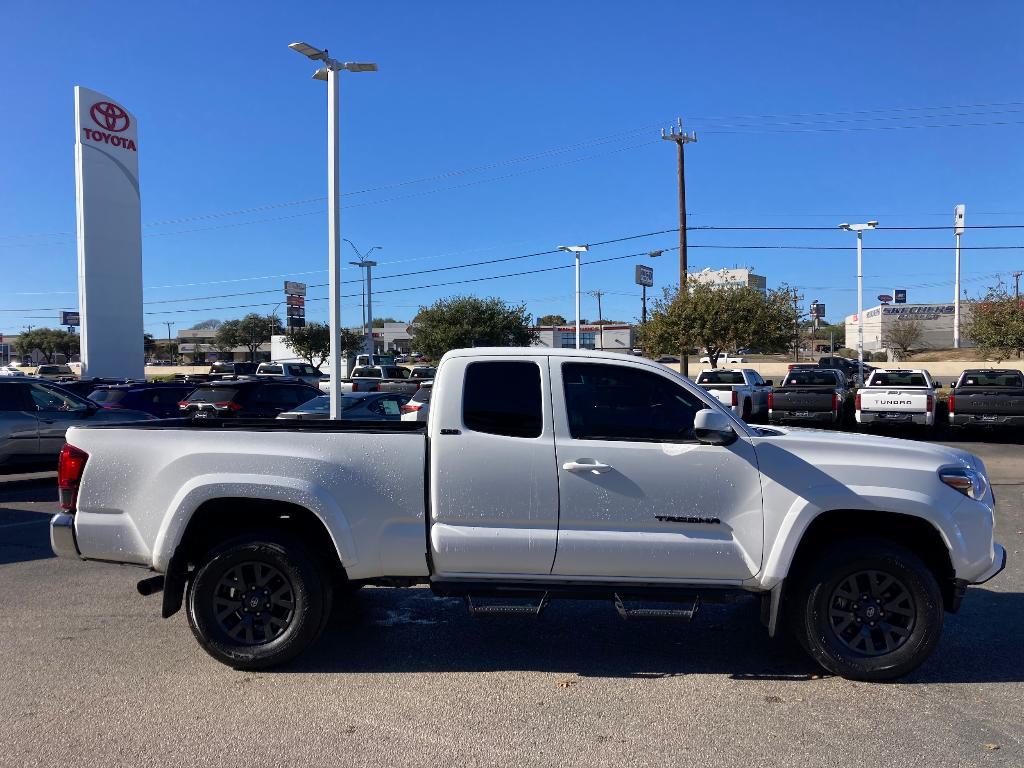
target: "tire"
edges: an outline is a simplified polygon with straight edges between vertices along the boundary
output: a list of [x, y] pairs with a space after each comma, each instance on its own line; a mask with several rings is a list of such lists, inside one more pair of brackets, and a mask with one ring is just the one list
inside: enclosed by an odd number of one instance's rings
[[750, 399], [745, 399], [743, 404], [741, 417], [744, 422], [749, 423], [751, 418], [752, 408]]
[[318, 562], [302, 544], [292, 538], [271, 532], [254, 533], [224, 543], [207, 553], [198, 564], [187, 593], [187, 616], [193, 633], [205, 651], [221, 663], [242, 670], [264, 669], [283, 664], [299, 655], [317, 639], [327, 624], [332, 600], [331, 582]]
[[899, 678], [913, 671], [930, 656], [940, 637], [944, 609], [939, 585], [929, 568], [908, 549], [883, 539], [854, 539], [828, 548], [796, 581], [790, 612], [792, 628], [797, 640], [817, 663], [830, 672], [851, 680], [881, 681]]

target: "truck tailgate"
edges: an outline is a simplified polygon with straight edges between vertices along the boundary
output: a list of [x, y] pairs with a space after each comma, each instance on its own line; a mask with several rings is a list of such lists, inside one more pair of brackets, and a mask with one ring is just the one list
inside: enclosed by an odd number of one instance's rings
[[834, 411], [833, 397], [835, 393], [832, 388], [802, 387], [793, 389], [781, 388], [773, 392], [773, 410], [777, 411], [818, 413]]
[[955, 411], [960, 414], [1009, 415], [1024, 415], [1024, 390], [970, 389], [961, 387], [954, 390], [955, 402]]
[[932, 391], [927, 389], [915, 390], [898, 389], [888, 390], [880, 388], [878, 390], [860, 389], [861, 411], [893, 413], [924, 413], [928, 411], [928, 400], [934, 397]]

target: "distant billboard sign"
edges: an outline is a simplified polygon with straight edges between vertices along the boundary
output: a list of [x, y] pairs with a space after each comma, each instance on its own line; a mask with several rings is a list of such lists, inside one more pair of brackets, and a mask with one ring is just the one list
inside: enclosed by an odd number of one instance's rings
[[907, 303], [907, 293], [906, 289], [895, 289], [893, 293], [894, 297], [894, 302], [897, 304], [903, 304]]
[[286, 298], [287, 304], [290, 307], [304, 307], [305, 301], [305, 297], [300, 295], [293, 295], [289, 294]]
[[887, 304], [893, 301], [893, 296], [886, 294], [877, 295], [877, 299], [883, 304]]
[[77, 311], [60, 311], [60, 325], [65, 326], [80, 326], [80, 313]]
[[306, 295], [307, 285], [303, 283], [288, 281], [284, 281], [284, 294], [291, 295], [304, 296]]
[[825, 318], [826, 309], [826, 305], [823, 303], [815, 302], [810, 305], [810, 313], [812, 317], [821, 318]]
[[635, 268], [635, 284], [647, 287], [653, 287], [654, 283], [653, 268], [649, 266], [637, 264]]
[[287, 325], [289, 328], [304, 327], [306, 323], [304, 316], [298, 317], [289, 316], [287, 319]]

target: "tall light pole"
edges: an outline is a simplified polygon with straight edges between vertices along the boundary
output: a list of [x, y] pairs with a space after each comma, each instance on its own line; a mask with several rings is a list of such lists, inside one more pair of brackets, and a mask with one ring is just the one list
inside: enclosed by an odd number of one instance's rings
[[580, 275], [581, 263], [581, 253], [589, 251], [589, 245], [578, 245], [574, 246], [558, 246], [559, 250], [573, 253], [575, 257], [575, 348], [580, 349], [581, 336], [580, 319], [580, 305], [581, 283]]
[[378, 264], [376, 262], [368, 261], [367, 257], [375, 250], [380, 250], [383, 246], [373, 246], [365, 254], [361, 253], [352, 241], [346, 237], [342, 239], [348, 243], [359, 258], [359, 261], [353, 261], [349, 264], [365, 269], [362, 294], [363, 294], [363, 331], [366, 338], [365, 345], [367, 354], [371, 356], [368, 363], [372, 365], [372, 356], [374, 352], [372, 337], [373, 320], [372, 313], [372, 281], [370, 269]]
[[604, 350], [603, 327], [603, 315], [601, 305], [601, 298], [605, 292], [600, 290], [588, 291], [589, 295], [593, 296], [597, 299], [598, 313], [599, 320], [598, 320], [600, 339], [600, 349]]
[[862, 234], [864, 230], [875, 229], [878, 225], [877, 219], [861, 224], [853, 224], [843, 223], [839, 225], [840, 229], [856, 232], [857, 238], [857, 261], [858, 337], [857, 345], [858, 351], [858, 387], [862, 387], [864, 383], [864, 370], [863, 329], [864, 325], [863, 308], [863, 280], [862, 257]]
[[[641, 321], [643, 325], [647, 322], [647, 304], [646, 285], [642, 285], [642, 316]], [[648, 253], [648, 258], [656, 258], [660, 256], [664, 253], [664, 249], [657, 250], [654, 250]]]
[[329, 57], [327, 49], [320, 50], [303, 42], [296, 42], [289, 45], [291, 49], [313, 60], [324, 62], [323, 66], [314, 73], [313, 78], [326, 81], [328, 85], [328, 174], [329, 285], [330, 365], [330, 419], [339, 419], [341, 410], [340, 369], [341, 361], [340, 342], [341, 304], [340, 277], [340, 178], [339, 89], [338, 74], [343, 70], [354, 72], [378, 71], [377, 65], [372, 63], [340, 62]]
[[955, 257], [955, 286], [954, 309], [953, 348], [960, 348], [960, 296], [961, 292], [960, 285], [961, 266], [960, 245], [960, 239], [964, 229], [965, 204], [957, 204], [954, 211]]

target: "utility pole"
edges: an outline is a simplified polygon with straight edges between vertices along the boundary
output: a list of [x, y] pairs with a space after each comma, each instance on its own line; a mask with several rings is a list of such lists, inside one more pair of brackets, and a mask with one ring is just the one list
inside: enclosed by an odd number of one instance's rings
[[794, 362], [799, 362], [800, 340], [799, 328], [800, 310], [800, 303], [803, 299], [803, 295], [798, 294], [797, 288], [792, 289], [792, 298], [795, 311], [794, 326]]
[[589, 295], [596, 297], [597, 301], [599, 321], [598, 320], [600, 341], [600, 349], [604, 350], [603, 329], [603, 320], [601, 298], [604, 292], [600, 290], [594, 290], [592, 291], [588, 291]]
[[172, 326], [177, 323], [170, 321], [163, 321], [167, 327], [167, 337], [168, 345], [167, 349], [168, 353], [168, 360], [171, 356], [171, 336]]
[[[677, 118], [677, 125], [670, 127], [669, 132], [662, 128], [661, 139], [675, 142], [677, 146], [678, 170], [679, 228], [679, 245], [680, 267], [679, 290], [682, 300], [686, 301], [688, 267], [687, 258], [687, 241], [686, 218], [684, 155], [684, 144], [697, 141], [696, 132], [690, 135], [684, 134], [682, 118]], [[681, 346], [680, 354], [681, 366], [680, 371], [684, 376], [688, 376], [688, 347], [680, 338]]]
[[955, 285], [954, 308], [953, 343], [954, 348], [960, 348], [960, 283], [961, 269], [960, 238], [964, 231], [965, 204], [957, 204], [954, 210], [955, 258]]
[[1020, 278], [1024, 272], [1020, 271], [1013, 272], [1015, 283], [1015, 300], [1019, 301], [1020, 295]]

